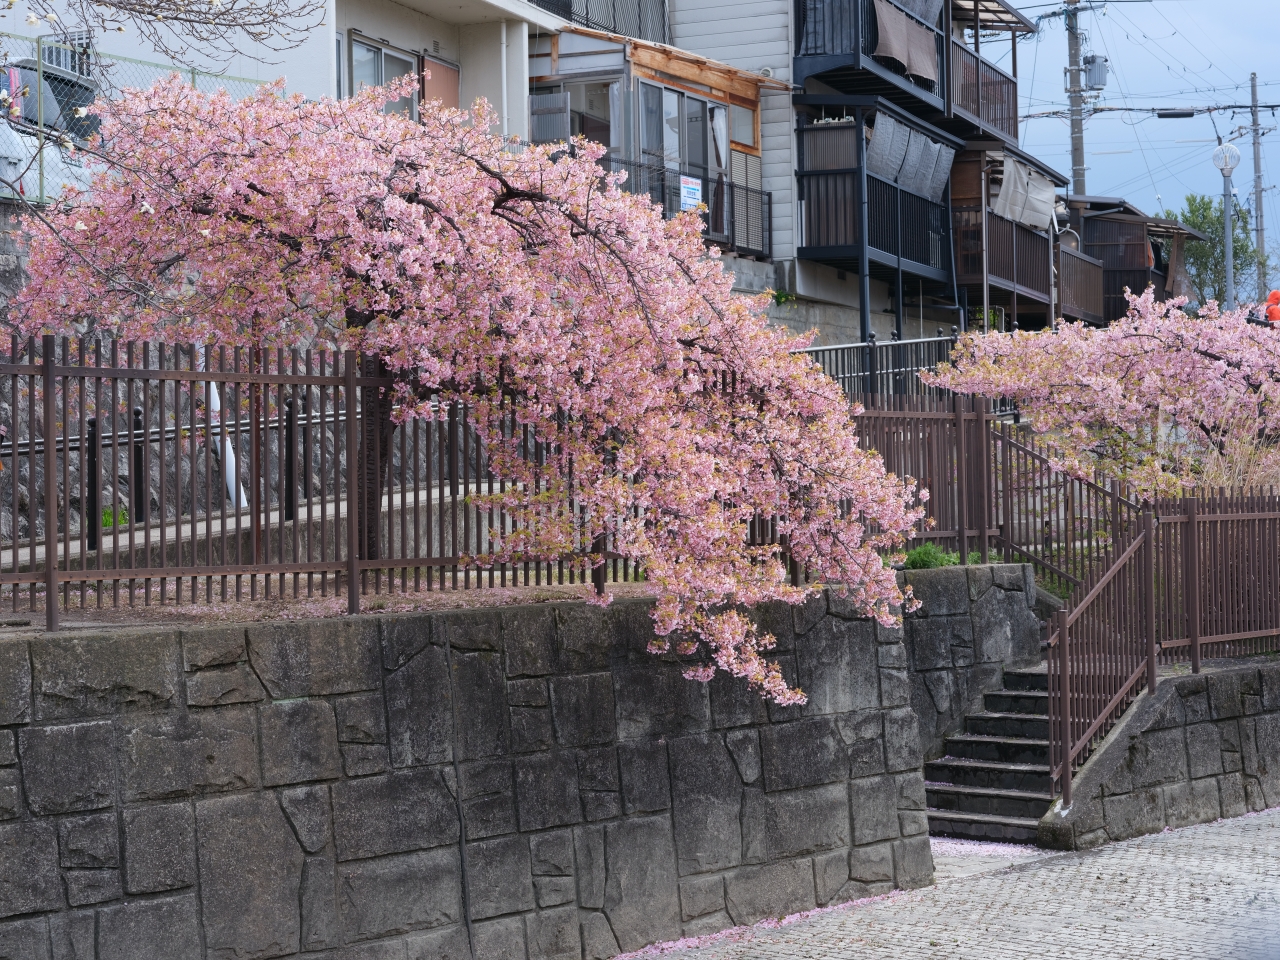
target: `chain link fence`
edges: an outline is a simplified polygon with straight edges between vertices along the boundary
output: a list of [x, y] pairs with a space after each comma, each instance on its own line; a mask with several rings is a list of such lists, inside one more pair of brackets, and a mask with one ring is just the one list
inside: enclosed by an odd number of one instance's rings
[[0, 126], [0, 198], [18, 196], [39, 204], [58, 199], [65, 186], [87, 187], [89, 173], [70, 146], [84, 142], [97, 131], [99, 119], [81, 112], [100, 97], [117, 97], [126, 89], [145, 89], [164, 77], [177, 73], [201, 91], [212, 93], [222, 88], [238, 99], [249, 95], [260, 86], [261, 81], [208, 73], [191, 68], [100, 53], [74, 35], [66, 38], [29, 37], [0, 32], [0, 105], [6, 112], [8, 122]]

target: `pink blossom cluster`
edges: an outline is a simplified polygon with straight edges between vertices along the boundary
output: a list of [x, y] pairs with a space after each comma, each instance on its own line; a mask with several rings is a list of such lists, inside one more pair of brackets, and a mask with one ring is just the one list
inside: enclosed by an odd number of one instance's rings
[[[801, 602], [819, 586], [792, 587], [779, 546], [749, 546], [745, 531], [754, 517], [773, 517], [793, 556], [819, 582], [842, 584], [859, 610], [889, 624], [903, 600], [888, 562], [921, 515], [914, 480], [890, 475], [879, 455], [859, 448], [854, 414], [838, 386], [795, 350], [807, 343], [767, 324], [761, 299], [737, 297], [716, 250], [705, 247], [696, 213], [666, 220], [646, 195], [630, 195], [595, 163], [604, 149], [588, 142], [516, 150], [487, 132], [494, 117], [482, 101], [469, 113], [424, 103], [417, 122], [383, 107], [413, 91], [413, 79], [340, 101], [285, 98], [277, 84], [244, 101], [198, 92], [175, 77], [98, 108], [103, 120], [93, 185], [28, 223], [30, 282], [13, 306], [23, 332], [98, 330], [121, 338], [292, 347], [330, 343], [377, 353], [397, 379], [395, 419], [438, 416], [437, 400], [470, 404], [494, 471], [509, 482], [498, 500], [522, 522], [494, 530], [498, 561], [564, 558], [608, 532], [610, 553], [637, 560], [658, 596], [654, 652], [682, 657], [688, 677], [704, 680], [724, 670], [782, 704], [805, 700], [765, 655], [774, 643], [743, 611], [767, 601]], [[545, 464], [530, 463], [507, 424], [513, 400], [519, 424], [552, 443]]]
[[1061, 323], [1052, 331], [963, 336], [950, 361], [924, 377], [927, 382], [963, 393], [1014, 399], [1035, 430], [1049, 435], [1061, 455], [1055, 466], [1081, 477], [1099, 468], [1130, 483], [1139, 497], [1174, 496], [1197, 486], [1248, 486], [1280, 481], [1280, 331], [1248, 320], [1252, 306], [1223, 312], [1214, 301], [1194, 314], [1185, 311], [1185, 297], [1157, 303], [1150, 287], [1141, 296], [1130, 295], [1127, 316], [1101, 329], [1080, 323]]

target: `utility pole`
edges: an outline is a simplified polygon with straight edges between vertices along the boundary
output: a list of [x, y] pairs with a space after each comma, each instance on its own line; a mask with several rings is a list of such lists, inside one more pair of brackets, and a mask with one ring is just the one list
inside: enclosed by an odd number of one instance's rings
[[1068, 41], [1069, 64], [1068, 73], [1068, 85], [1072, 167], [1072, 194], [1077, 195], [1086, 195], [1083, 123], [1084, 94], [1081, 61], [1081, 41], [1078, 18], [1077, 0], [1066, 0], [1064, 15]]
[[1255, 240], [1257, 271], [1257, 302], [1263, 303], [1268, 295], [1265, 259], [1265, 235], [1263, 205], [1263, 185], [1261, 163], [1261, 132], [1259, 117], [1257, 77], [1256, 72], [1251, 74], [1251, 111], [1254, 178], [1254, 198]]

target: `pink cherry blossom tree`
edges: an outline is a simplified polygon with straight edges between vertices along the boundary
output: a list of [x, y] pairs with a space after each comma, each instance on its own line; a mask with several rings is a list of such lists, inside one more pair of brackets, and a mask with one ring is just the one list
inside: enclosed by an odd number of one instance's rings
[[1195, 486], [1243, 486], [1280, 483], [1280, 334], [1270, 324], [1250, 322], [1251, 306], [1223, 313], [1213, 301], [1194, 315], [1184, 311], [1185, 297], [1157, 303], [1150, 287], [1140, 296], [1131, 296], [1128, 316], [1104, 328], [1062, 322], [1055, 331], [963, 336], [950, 361], [925, 379], [962, 393], [1014, 399], [1035, 430], [1050, 436], [1062, 455], [1059, 466], [1080, 477], [1097, 468], [1128, 481], [1142, 498], [1176, 494]]
[[[778, 546], [748, 546], [745, 530], [754, 517], [774, 517], [794, 559], [820, 581], [843, 584], [859, 610], [890, 623], [903, 599], [885, 557], [900, 548], [919, 516], [914, 481], [889, 475], [879, 456], [859, 448], [853, 413], [838, 386], [794, 350], [804, 343], [765, 322], [762, 301], [735, 296], [715, 250], [707, 251], [696, 214], [665, 220], [647, 197], [627, 193], [594, 163], [602, 149], [587, 143], [514, 152], [487, 131], [492, 118], [482, 102], [472, 115], [426, 103], [419, 123], [382, 108], [412, 90], [412, 81], [338, 102], [283, 98], [276, 86], [242, 102], [199, 93], [175, 78], [105, 106], [92, 190], [71, 194], [41, 220], [29, 222], [30, 281], [11, 309], [22, 332], [96, 330], [115, 337], [295, 347], [327, 343], [370, 351], [396, 379], [395, 420], [434, 416], [429, 396], [469, 404], [493, 471], [509, 481], [501, 504], [540, 521], [494, 532], [501, 560], [564, 558], [577, 543], [568, 513], [543, 509], [573, 489], [587, 542], [612, 529], [616, 553], [639, 562], [658, 597], [656, 651], [685, 656], [687, 676], [705, 681], [722, 669], [782, 703], [804, 702], [766, 655], [774, 639], [757, 631], [745, 609], [767, 601], [800, 602], [817, 588], [792, 586]], [[520, 422], [554, 441], [546, 466], [532, 466], [503, 434], [504, 399], [515, 397]], [[386, 445], [395, 426], [388, 418], [378, 437]], [[545, 492], [533, 493], [536, 468]]]

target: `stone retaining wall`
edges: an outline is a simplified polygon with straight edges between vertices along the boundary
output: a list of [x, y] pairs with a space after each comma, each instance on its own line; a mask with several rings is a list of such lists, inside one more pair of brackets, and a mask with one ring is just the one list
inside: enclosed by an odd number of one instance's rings
[[[0, 960], [245, 960], [306, 955], [333, 960], [600, 959], [655, 942], [931, 881], [921, 750], [904, 632], [856, 619], [837, 597], [821, 597], [800, 608], [772, 607], [758, 615], [779, 640], [777, 659], [811, 697], [805, 708], [767, 706], [740, 683], [721, 678], [705, 686], [682, 678], [679, 664], [645, 652], [652, 630], [647, 602], [619, 601], [607, 610], [573, 603], [339, 620], [24, 636], [0, 641]], [[961, 606], [1010, 608], [1022, 574], [993, 572], [925, 571], [912, 577], [926, 604], [918, 624], [964, 617]], [[1007, 646], [1006, 632], [985, 613], [971, 613], [968, 622], [989, 624], [973, 644], [977, 664]], [[970, 670], [953, 633], [946, 633], [953, 670]], [[907, 623], [917, 654], [936, 631]]]
[[1083, 849], [1164, 829], [1208, 822], [1280, 805], [1280, 663], [1266, 661], [1209, 668], [1199, 676], [1162, 677], [1153, 696], [1141, 696], [1077, 775], [1071, 808], [1064, 812], [1059, 800], [1040, 822], [1039, 844], [1060, 849]]

